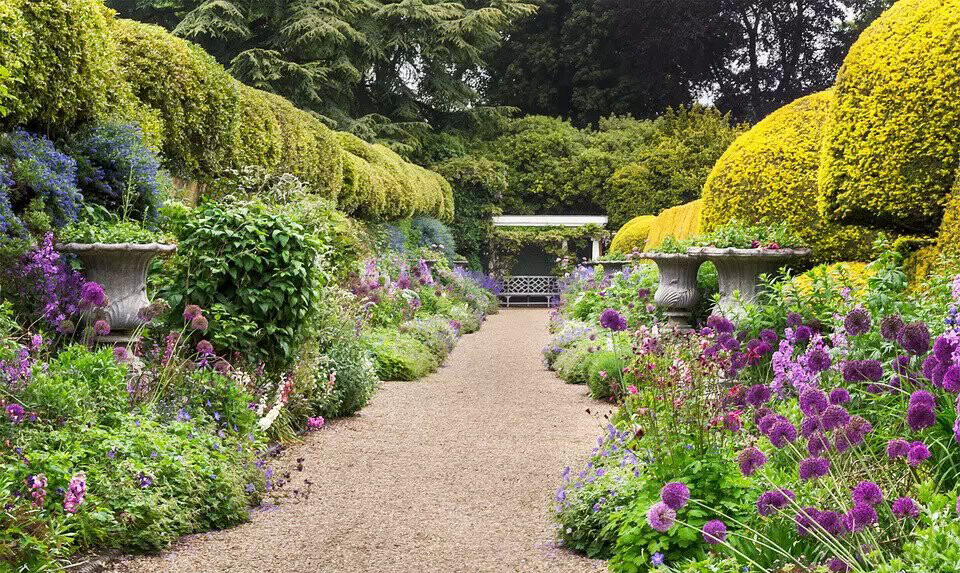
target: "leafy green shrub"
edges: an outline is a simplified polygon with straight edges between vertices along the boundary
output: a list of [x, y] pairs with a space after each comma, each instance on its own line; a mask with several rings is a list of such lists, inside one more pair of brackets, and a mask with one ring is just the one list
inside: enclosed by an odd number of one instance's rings
[[458, 252], [468, 260], [470, 268], [479, 269], [483, 267], [493, 230], [492, 217], [502, 212], [497, 204], [507, 189], [506, 164], [472, 156], [454, 158], [433, 167], [452, 185], [456, 209], [456, 215], [450, 226], [456, 238]]
[[825, 131], [820, 178], [820, 193], [828, 218], [841, 222], [885, 227], [917, 234], [934, 232], [941, 218], [945, 199], [954, 183], [960, 158], [960, 97], [960, 49], [954, 40], [960, 31], [960, 3], [956, 0], [906, 0], [897, 2], [863, 32], [846, 57], [837, 79], [835, 100]]
[[628, 353], [618, 350], [602, 350], [593, 354], [590, 360], [587, 384], [592, 398], [600, 400], [609, 399], [619, 394], [619, 389], [615, 391], [611, 386], [612, 382], [619, 387], [623, 386], [621, 379], [623, 375], [623, 369], [629, 365]]
[[121, 75], [130, 84], [136, 97], [159, 114], [164, 126], [163, 152], [170, 168], [177, 175], [202, 179], [214, 176], [230, 165], [232, 145], [240, 116], [238, 84], [214, 58], [195, 45], [170, 34], [161, 27], [118, 19], [112, 23], [112, 32], [119, 42]]
[[211, 311], [211, 340], [215, 346], [239, 352], [253, 365], [264, 363], [270, 372], [280, 372], [291, 364], [299, 346], [311, 333], [312, 320], [316, 314], [320, 289], [329, 278], [317, 264], [323, 245], [301, 222], [285, 211], [254, 202], [235, 202], [229, 205], [206, 202], [196, 209], [179, 236], [179, 251], [161, 295], [176, 309], [182, 310], [186, 304], [194, 304]]
[[484, 311], [471, 309], [467, 304], [456, 304], [451, 307], [449, 314], [450, 319], [456, 321], [459, 325], [461, 334], [468, 334], [473, 333], [479, 330], [484, 319]]
[[420, 216], [414, 218], [411, 222], [412, 227], [419, 235], [418, 246], [442, 251], [448, 259], [454, 259], [456, 248], [456, 242], [450, 228], [440, 221], [430, 217]]
[[450, 323], [450, 319], [443, 316], [429, 316], [408, 321], [400, 325], [400, 332], [410, 335], [430, 350], [430, 351], [441, 363], [455, 346], [458, 333]]
[[364, 335], [366, 342], [374, 354], [377, 374], [381, 380], [400, 381], [406, 381], [417, 380], [436, 370], [439, 366], [439, 360], [427, 347], [410, 334], [404, 334], [392, 329], [381, 328], [375, 329]]
[[591, 365], [596, 343], [589, 340], [582, 340], [562, 350], [552, 365], [559, 378], [570, 384], [588, 384], [591, 372]]
[[734, 221], [750, 224], [786, 223], [814, 252], [813, 258], [820, 263], [842, 260], [870, 260], [877, 233], [861, 227], [839, 225], [823, 219], [818, 208], [817, 171], [819, 165], [822, 131], [833, 97], [833, 91], [825, 91], [798, 100], [773, 113], [737, 139], [716, 163], [703, 189], [703, 230], [708, 232]]
[[375, 393], [380, 383], [369, 348], [357, 334], [350, 329], [341, 326], [333, 331], [336, 335], [327, 337], [322, 347], [324, 353], [317, 364], [308, 364], [308, 375], [313, 377], [315, 386], [311, 393], [310, 399], [313, 415], [320, 415], [328, 418], [348, 416], [357, 412], [367, 404]]

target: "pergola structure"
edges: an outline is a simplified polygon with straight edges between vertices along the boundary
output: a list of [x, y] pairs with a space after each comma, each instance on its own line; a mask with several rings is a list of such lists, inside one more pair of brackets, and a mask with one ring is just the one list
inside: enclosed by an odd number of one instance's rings
[[[543, 248], [531, 247], [519, 252], [517, 259], [503, 275], [503, 289], [500, 295], [502, 301], [507, 308], [513, 304], [528, 306], [538, 304], [547, 304], [559, 294], [559, 277], [552, 271], [555, 261]], [[504, 229], [540, 228], [544, 229], [583, 228], [601, 228], [607, 224], [608, 218], [604, 216], [505, 215], [492, 218], [494, 227]], [[602, 256], [602, 236], [589, 236], [590, 243], [589, 258], [594, 261]], [[562, 238], [560, 247], [562, 251], [569, 252], [568, 239]], [[588, 257], [585, 253], [573, 253], [577, 259]], [[492, 255], [496, 260], [497, 254], [495, 249]]]

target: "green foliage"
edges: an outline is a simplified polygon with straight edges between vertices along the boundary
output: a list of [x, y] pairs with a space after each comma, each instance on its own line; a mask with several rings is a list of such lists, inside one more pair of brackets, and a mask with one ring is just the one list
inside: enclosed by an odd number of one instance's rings
[[896, 3], [861, 34], [847, 56], [837, 78], [835, 101], [826, 126], [820, 175], [820, 192], [826, 214], [833, 221], [882, 227], [915, 234], [933, 233], [941, 220], [945, 200], [954, 183], [960, 157], [960, 99], [956, 95], [960, 85], [960, 54], [954, 39], [960, 30], [960, 4], [955, 0], [907, 0]]
[[820, 263], [842, 260], [868, 260], [874, 252], [872, 246], [877, 234], [862, 227], [839, 225], [823, 218], [818, 207], [817, 177], [823, 128], [833, 97], [832, 90], [802, 98], [773, 113], [735, 141], [715, 165], [703, 189], [704, 206], [703, 219], [704, 230], [711, 231], [734, 220], [759, 225], [786, 222], [814, 251], [814, 259]]
[[953, 496], [938, 495], [932, 500], [929, 508], [923, 517], [924, 525], [913, 530], [909, 535], [900, 554], [874, 569], [875, 573], [924, 573], [932, 571], [952, 572], [957, 570], [957, 564], [960, 559], [960, 522], [956, 521]]
[[[271, 372], [280, 372], [295, 360], [297, 348], [311, 334], [310, 327], [316, 311], [320, 289], [329, 278], [317, 264], [323, 245], [301, 222], [286, 212], [254, 202], [235, 202], [229, 205], [207, 202], [198, 207], [181, 232], [179, 249], [170, 278], [160, 294], [177, 310], [190, 303], [214, 310], [210, 340], [217, 346], [229, 348], [241, 353], [252, 364], [265, 363]], [[229, 317], [229, 322], [218, 326], [218, 315]]]
[[202, 179], [215, 175], [230, 165], [230, 151], [239, 118], [239, 91], [236, 83], [216, 61], [198, 46], [171, 36], [161, 28], [126, 20], [116, 20], [112, 25], [112, 33], [119, 43], [121, 75], [131, 85], [134, 95], [142, 102], [158, 113], [164, 125], [163, 151], [169, 167], [175, 174]]
[[56, 236], [60, 243], [134, 243], [141, 244], [174, 242], [173, 238], [162, 233], [145, 228], [141, 223], [134, 221], [117, 219], [109, 214], [88, 205], [78, 221], [70, 224], [58, 230]]
[[452, 158], [433, 167], [451, 184], [456, 208], [456, 215], [450, 225], [456, 239], [458, 252], [467, 259], [471, 268], [480, 270], [488, 254], [489, 245], [493, 231], [492, 217], [503, 212], [497, 204], [507, 190], [506, 164], [474, 156]]
[[[539, 245], [548, 253], [557, 257], [561, 262], [557, 265], [563, 270], [574, 261], [570, 260], [571, 252], [581, 246], [585, 246], [593, 239], [605, 239], [609, 237], [609, 233], [597, 225], [590, 224], [579, 227], [499, 227], [494, 230], [493, 242], [497, 258], [497, 268], [492, 270], [501, 274], [509, 272], [514, 267], [514, 258], [525, 245]], [[566, 242], [567, 249], [563, 249]]]
[[434, 371], [439, 365], [439, 360], [431, 353], [430, 349], [419, 341], [413, 335], [401, 333], [392, 329], [382, 328], [373, 330], [364, 334], [365, 341], [371, 349], [374, 355], [377, 375], [381, 380], [396, 381], [409, 381], [419, 379]]

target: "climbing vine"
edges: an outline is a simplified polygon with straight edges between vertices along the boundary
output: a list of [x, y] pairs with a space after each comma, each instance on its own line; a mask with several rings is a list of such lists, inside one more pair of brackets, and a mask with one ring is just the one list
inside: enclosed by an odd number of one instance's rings
[[560, 275], [576, 262], [571, 254], [581, 247], [585, 246], [594, 239], [609, 241], [610, 232], [595, 223], [577, 227], [498, 227], [493, 231], [491, 252], [496, 254], [491, 263], [491, 271], [500, 276], [507, 275], [516, 262], [516, 257], [525, 245], [537, 245], [547, 253], [556, 257], [558, 263], [553, 271]]

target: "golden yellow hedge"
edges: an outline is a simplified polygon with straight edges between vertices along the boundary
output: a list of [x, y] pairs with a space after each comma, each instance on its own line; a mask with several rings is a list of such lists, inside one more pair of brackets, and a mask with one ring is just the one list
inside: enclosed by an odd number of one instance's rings
[[667, 209], [659, 214], [651, 225], [644, 249], [648, 250], [655, 249], [666, 237], [671, 236], [679, 240], [685, 239], [700, 234], [703, 203], [702, 198], [688, 203]]
[[912, 255], [907, 263], [907, 268], [911, 271], [912, 279], [916, 282], [934, 274], [946, 272], [954, 272], [960, 260], [960, 170], [953, 188], [948, 198], [943, 218], [935, 244], [921, 249]]
[[657, 217], [653, 215], [641, 215], [631, 220], [622, 227], [616, 234], [610, 245], [610, 253], [628, 254], [636, 250], [643, 250], [651, 227]]
[[851, 289], [851, 295], [855, 298], [867, 291], [868, 279], [875, 273], [863, 262], [839, 262], [827, 265], [820, 265], [794, 278], [793, 283], [799, 294], [808, 295], [812, 293], [815, 278], [826, 275], [832, 284], [839, 287], [845, 286]]
[[846, 58], [837, 78], [835, 102], [825, 132], [820, 178], [820, 192], [828, 216], [837, 221], [874, 225], [917, 233], [932, 233], [938, 228], [947, 194], [952, 187], [960, 156], [960, 0], [899, 0], [861, 34]]
[[828, 221], [820, 215], [818, 208], [817, 174], [822, 129], [832, 101], [832, 91], [826, 91], [801, 98], [774, 112], [736, 140], [721, 157], [708, 178], [703, 191], [703, 226], [706, 233], [735, 220], [748, 224], [786, 223], [814, 250], [814, 260], [821, 262], [843, 260], [870, 260], [873, 254], [871, 246], [877, 233], [861, 227], [843, 226]]

